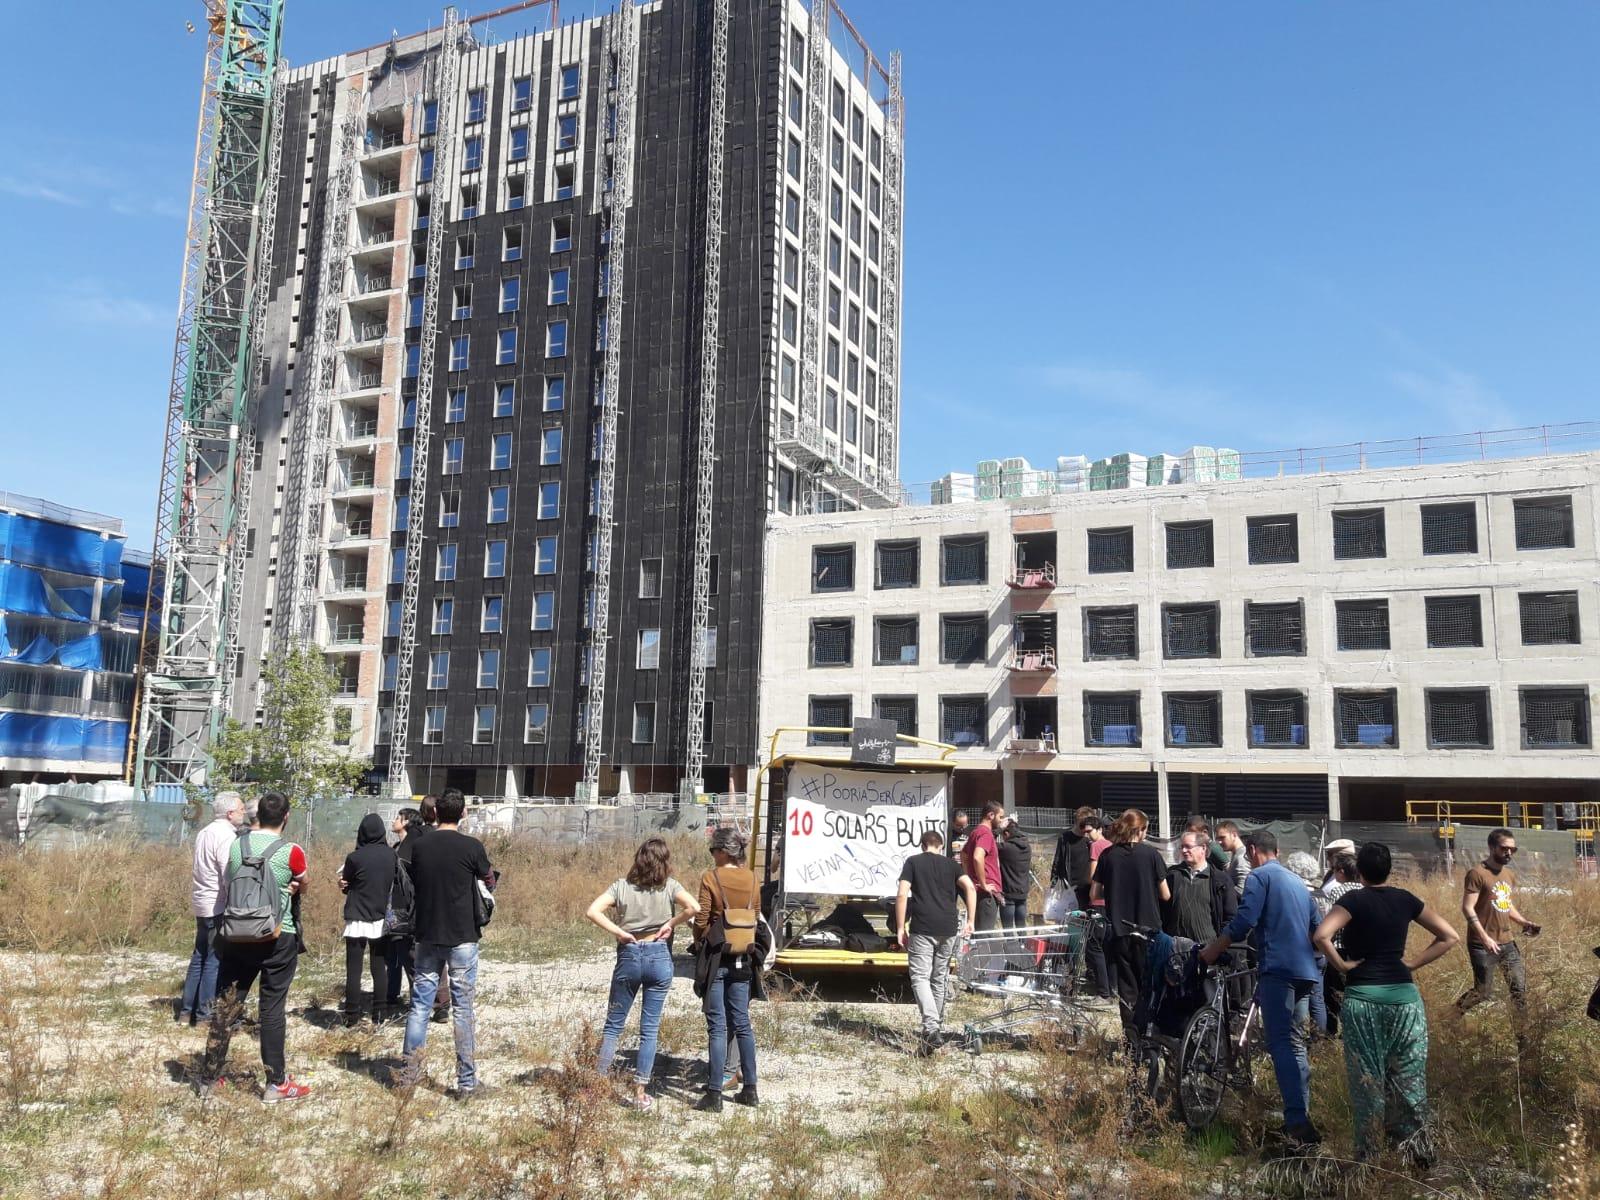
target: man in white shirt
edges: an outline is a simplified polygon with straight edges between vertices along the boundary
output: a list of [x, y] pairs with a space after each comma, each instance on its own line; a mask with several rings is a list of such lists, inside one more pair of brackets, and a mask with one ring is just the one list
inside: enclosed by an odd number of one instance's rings
[[245, 819], [245, 808], [239, 792], [227, 791], [217, 794], [212, 803], [214, 820], [197, 834], [194, 846], [191, 891], [191, 906], [196, 924], [195, 939], [176, 1021], [194, 1026], [209, 1019], [215, 996], [219, 964], [213, 941], [216, 920], [226, 904], [226, 874], [231, 847]]

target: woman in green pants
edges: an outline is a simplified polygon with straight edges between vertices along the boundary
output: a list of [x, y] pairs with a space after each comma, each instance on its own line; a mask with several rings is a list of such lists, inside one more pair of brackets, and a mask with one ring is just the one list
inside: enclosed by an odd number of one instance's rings
[[[1386, 1140], [1419, 1166], [1433, 1160], [1427, 1125], [1426, 1067], [1428, 1040], [1426, 1012], [1411, 973], [1447, 953], [1460, 939], [1454, 928], [1413, 893], [1388, 884], [1393, 860], [1388, 846], [1368, 841], [1356, 857], [1362, 888], [1341, 894], [1313, 937], [1317, 950], [1347, 977], [1341, 1021], [1350, 1096], [1355, 1118], [1355, 1142], [1358, 1158], [1374, 1158]], [[1405, 954], [1410, 924], [1416, 923], [1432, 935], [1433, 941], [1408, 961]]]

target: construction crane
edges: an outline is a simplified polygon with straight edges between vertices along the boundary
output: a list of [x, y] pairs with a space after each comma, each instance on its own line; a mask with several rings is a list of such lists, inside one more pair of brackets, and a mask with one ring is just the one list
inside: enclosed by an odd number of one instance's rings
[[141, 640], [138, 717], [129, 774], [136, 785], [205, 783], [210, 767], [210, 748], [225, 719], [237, 647], [238, 550], [248, 503], [249, 463], [240, 461], [248, 435], [252, 312], [258, 301], [257, 277], [268, 268], [261, 256], [264, 214], [274, 207], [277, 172], [272, 159], [275, 103], [282, 86], [278, 66], [284, 0], [206, 0], [207, 44], [152, 559], [153, 576]]

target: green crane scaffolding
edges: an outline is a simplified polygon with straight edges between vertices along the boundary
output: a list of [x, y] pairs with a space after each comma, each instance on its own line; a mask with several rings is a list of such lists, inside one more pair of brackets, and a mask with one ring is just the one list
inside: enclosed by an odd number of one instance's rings
[[130, 774], [137, 785], [204, 783], [210, 763], [210, 748], [224, 720], [238, 632], [231, 628], [235, 541], [244, 536], [240, 497], [248, 495], [239, 449], [248, 435], [252, 306], [257, 261], [262, 209], [275, 182], [269, 162], [284, 0], [207, 0], [207, 48], [163, 461], [159, 486], [152, 578], [141, 657], [138, 722]]

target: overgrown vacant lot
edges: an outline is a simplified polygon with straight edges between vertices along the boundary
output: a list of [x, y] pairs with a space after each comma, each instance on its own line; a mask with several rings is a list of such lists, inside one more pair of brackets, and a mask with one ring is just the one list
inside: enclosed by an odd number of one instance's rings
[[[971, 1057], [953, 1045], [926, 1062], [907, 1056], [915, 1010], [899, 993], [857, 985], [790, 989], [756, 1009], [763, 1107], [710, 1117], [689, 1110], [701, 1084], [705, 1029], [687, 978], [679, 979], [667, 1010], [657, 1074], [665, 1093], [648, 1115], [621, 1108], [587, 1065], [603, 1014], [611, 950], [580, 918], [589, 900], [618, 873], [631, 847], [563, 849], [525, 842], [490, 848], [506, 876], [480, 973], [479, 1068], [492, 1093], [465, 1107], [443, 1095], [451, 1076], [448, 1026], [431, 1027], [432, 1079], [409, 1093], [386, 1083], [401, 1046], [399, 1026], [348, 1031], [336, 1017], [343, 985], [338, 896], [331, 882], [345, 848], [315, 847], [305, 918], [310, 944], [290, 999], [289, 1066], [315, 1088], [310, 1100], [266, 1109], [257, 1099], [262, 1073], [252, 1037], [234, 1039], [228, 1096], [204, 1103], [188, 1088], [204, 1034], [171, 1021], [187, 955], [187, 851], [111, 845], [0, 858], [0, 1195], [24, 1197], [669, 1197], [999, 1197], [1267, 1195], [1600, 1197], [1600, 1031], [1581, 1011], [1600, 964], [1588, 951], [1600, 938], [1600, 888], [1589, 882], [1523, 904], [1546, 932], [1527, 947], [1533, 986], [1527, 1051], [1520, 1060], [1503, 1003], [1457, 1018], [1449, 1003], [1470, 980], [1464, 952], [1419, 975], [1434, 1023], [1430, 1077], [1446, 1156], [1424, 1177], [1391, 1162], [1365, 1171], [1351, 1166], [1341, 1048], [1324, 1043], [1315, 1050], [1313, 1114], [1331, 1138], [1316, 1160], [1281, 1158], [1270, 1137], [1276, 1093], [1263, 1063], [1253, 1099], [1230, 1104], [1216, 1128], [1196, 1138], [1131, 1100], [1112, 1042], [1095, 1029], [1079, 1044], [1034, 1044]], [[704, 847], [678, 846], [679, 876], [694, 877]], [[1455, 913], [1455, 890], [1445, 883], [1424, 889], [1441, 912]], [[962, 1000], [955, 1021], [990, 1010], [991, 1002]]]

